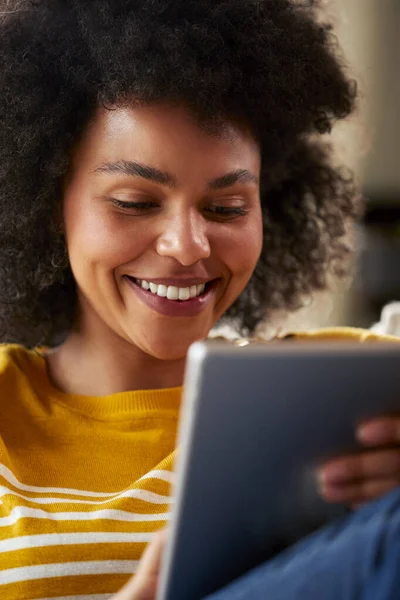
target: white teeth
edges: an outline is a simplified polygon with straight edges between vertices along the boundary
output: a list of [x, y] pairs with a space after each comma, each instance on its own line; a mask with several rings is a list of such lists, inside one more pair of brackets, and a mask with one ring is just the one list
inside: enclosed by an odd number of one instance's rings
[[144, 280], [137, 279], [136, 283], [145, 290], [157, 295], [161, 297], [165, 297], [170, 300], [186, 301], [200, 295], [204, 292], [206, 284], [193, 285], [189, 287], [182, 288], [174, 286], [168, 286], [161, 284], [160, 285]]
[[178, 288], [174, 286], [168, 286], [167, 294], [167, 298], [171, 300], [178, 300], [179, 296], [179, 288]]
[[167, 286], [163, 285], [159, 285], [156, 294], [161, 297], [166, 297], [167, 295]]
[[150, 282], [149, 284], [150, 290], [152, 293], [157, 294], [158, 286], [159, 285]]
[[180, 288], [179, 291], [179, 300], [184, 301], [189, 299], [190, 297], [190, 288]]

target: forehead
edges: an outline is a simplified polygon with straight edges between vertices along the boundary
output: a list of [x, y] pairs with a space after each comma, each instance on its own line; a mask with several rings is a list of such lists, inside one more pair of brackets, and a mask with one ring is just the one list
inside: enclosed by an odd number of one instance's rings
[[180, 164], [193, 163], [214, 166], [220, 169], [227, 168], [250, 168], [258, 172], [260, 165], [260, 153], [258, 144], [255, 138], [244, 124], [228, 120], [221, 122], [216, 125], [200, 121], [185, 108], [163, 104], [156, 104], [145, 106], [138, 106], [107, 109], [102, 108], [97, 110], [74, 152], [74, 162], [96, 168], [100, 163], [108, 161], [137, 159], [152, 165], [164, 168], [176, 168]]

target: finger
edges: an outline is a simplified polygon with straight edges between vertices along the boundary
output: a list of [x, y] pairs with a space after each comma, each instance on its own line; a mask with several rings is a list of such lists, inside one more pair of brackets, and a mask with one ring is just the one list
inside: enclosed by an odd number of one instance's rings
[[143, 555], [137, 575], [147, 578], [158, 574], [160, 569], [163, 550], [164, 549], [167, 537], [167, 530], [162, 530], [155, 534], [151, 543], [147, 547]]
[[342, 503], [354, 506], [358, 506], [366, 502], [379, 498], [397, 487], [399, 484], [399, 479], [377, 479], [375, 480], [366, 480], [343, 486], [323, 488], [322, 495], [327, 502], [334, 503]]
[[319, 474], [320, 483], [322, 486], [342, 484], [348, 483], [354, 480], [359, 480], [369, 478], [380, 478], [384, 477], [393, 478], [400, 477], [400, 448], [395, 449], [371, 451], [348, 456], [330, 461], [323, 466]]
[[361, 424], [356, 431], [357, 438], [363, 445], [380, 445], [400, 442], [400, 417], [385, 417], [383, 418], [375, 419]]
[[162, 556], [167, 536], [166, 529], [155, 534], [151, 543], [147, 546], [140, 563], [139, 568], [135, 576], [131, 578], [128, 582], [112, 600], [154, 600], [156, 596], [158, 580]]

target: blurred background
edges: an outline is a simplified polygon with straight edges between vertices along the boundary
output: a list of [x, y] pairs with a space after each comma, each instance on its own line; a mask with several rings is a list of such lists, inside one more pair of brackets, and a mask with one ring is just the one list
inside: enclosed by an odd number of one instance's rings
[[[306, 307], [294, 315], [281, 326], [283, 330], [335, 325], [345, 325], [369, 327], [380, 319], [381, 310], [384, 305], [392, 301], [400, 301], [400, 76], [398, 63], [400, 58], [400, 0], [325, 0], [321, 11], [335, 24], [337, 36], [350, 72], [358, 82], [360, 94], [359, 106], [356, 114], [334, 131], [334, 141], [338, 162], [347, 164], [355, 170], [367, 199], [367, 209], [364, 221], [357, 231], [358, 254], [355, 266], [355, 278], [353, 282], [342, 282], [332, 281], [330, 291], [316, 296]], [[400, 336], [400, 307], [397, 327], [395, 318], [390, 328], [397, 328]]]

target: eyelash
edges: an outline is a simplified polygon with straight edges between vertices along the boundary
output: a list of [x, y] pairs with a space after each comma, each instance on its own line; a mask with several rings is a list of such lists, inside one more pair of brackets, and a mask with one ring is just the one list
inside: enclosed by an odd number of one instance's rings
[[[209, 213], [217, 217], [228, 219], [238, 217], [245, 216], [248, 211], [242, 207], [229, 207], [212, 205], [204, 209]], [[126, 211], [135, 211], [137, 216], [138, 215], [142, 214], [152, 209], [158, 208], [158, 204], [150, 201], [146, 202], [127, 202], [112, 198], [112, 201], [114, 205]]]
[[239, 216], [243, 216], [247, 214], [247, 210], [241, 207], [235, 207], [213, 206], [209, 206], [206, 210], [212, 214], [224, 217], [225, 216], [232, 216], [230, 217]]
[[153, 208], [157, 208], [159, 206], [155, 203], [150, 201], [144, 202], [128, 202], [119, 200], [113, 198], [112, 200], [113, 204], [119, 208], [126, 210], [136, 210], [138, 213], [144, 211], [149, 210]]

